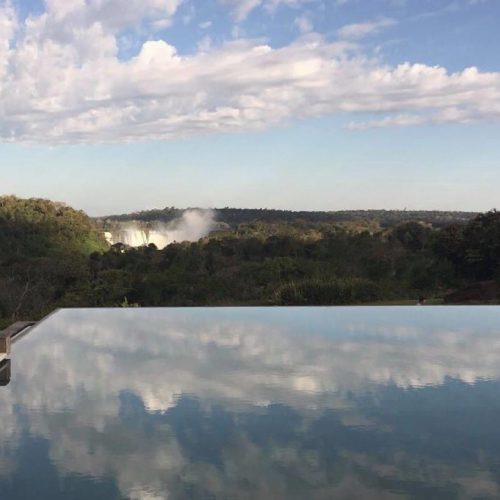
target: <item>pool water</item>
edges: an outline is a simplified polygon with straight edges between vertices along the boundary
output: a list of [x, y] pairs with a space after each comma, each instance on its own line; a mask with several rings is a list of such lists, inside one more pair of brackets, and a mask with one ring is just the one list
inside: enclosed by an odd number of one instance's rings
[[327, 307], [323, 308], [219, 308], [59, 310], [13, 344], [8, 377], [0, 387], [0, 499], [32, 499], [299, 499], [500, 498], [500, 307]]

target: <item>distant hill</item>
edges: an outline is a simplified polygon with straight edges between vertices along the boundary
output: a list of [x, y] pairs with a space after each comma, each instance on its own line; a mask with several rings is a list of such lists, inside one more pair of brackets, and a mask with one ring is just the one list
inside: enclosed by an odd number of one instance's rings
[[0, 265], [9, 259], [18, 258], [22, 256], [34, 257], [50, 256], [56, 254], [70, 253], [75, 251], [84, 254], [89, 254], [95, 251], [103, 251], [108, 248], [102, 234], [97, 231], [94, 223], [84, 212], [75, 210], [65, 204], [37, 198], [23, 199], [13, 196], [0, 196]]
[[[382, 228], [394, 226], [406, 222], [423, 222], [436, 227], [443, 227], [454, 223], [465, 224], [479, 214], [475, 212], [449, 211], [417, 211], [395, 210], [355, 210], [333, 211], [298, 211], [263, 209], [245, 209], [224, 207], [215, 209], [217, 221], [225, 223], [232, 227], [256, 221], [269, 222], [286, 222], [303, 221], [313, 223], [335, 223], [365, 221], [377, 221]], [[169, 222], [182, 216], [185, 210], [173, 207], [102, 217], [97, 219], [100, 224], [107, 222], [141, 221], [146, 223], [156, 221]]]
[[0, 196], [0, 328], [18, 319], [37, 319], [50, 312], [57, 307], [67, 305], [84, 305], [88, 303], [86, 296], [89, 277], [88, 261], [90, 253], [107, 251], [108, 246], [104, 238], [87, 215], [63, 204], [41, 199], [21, 199], [14, 196]]

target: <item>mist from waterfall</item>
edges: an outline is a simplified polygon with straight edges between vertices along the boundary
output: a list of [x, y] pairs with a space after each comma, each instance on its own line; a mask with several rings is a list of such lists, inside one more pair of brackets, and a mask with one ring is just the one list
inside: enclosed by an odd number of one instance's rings
[[159, 222], [153, 222], [149, 228], [141, 228], [139, 223], [132, 222], [121, 225], [119, 229], [104, 233], [107, 240], [110, 244], [122, 243], [132, 247], [146, 246], [153, 243], [157, 248], [162, 249], [174, 242], [194, 242], [208, 235], [215, 227], [215, 214], [213, 210], [186, 210], [181, 217], [172, 221], [167, 223]]

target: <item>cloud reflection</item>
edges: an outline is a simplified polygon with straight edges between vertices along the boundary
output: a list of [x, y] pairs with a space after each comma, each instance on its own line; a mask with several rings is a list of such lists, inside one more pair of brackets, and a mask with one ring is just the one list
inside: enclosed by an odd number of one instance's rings
[[[49, 458], [63, 477], [110, 478], [126, 498], [300, 498], [312, 494], [314, 498], [404, 498], [422, 488], [434, 493], [451, 485], [464, 496], [497, 496], [499, 480], [486, 466], [491, 458], [500, 459], [500, 451], [484, 442], [474, 428], [461, 440], [471, 454], [467, 461], [451, 457], [453, 439], [465, 428], [467, 419], [474, 417], [495, 438], [483, 403], [498, 394], [500, 374], [500, 313], [496, 308], [454, 309], [452, 318], [445, 309], [384, 309], [321, 308], [315, 309], [214, 309], [62, 311], [40, 325], [15, 346], [12, 383], [0, 392], [0, 469], [0, 481], [17, 466], [6, 458], [27, 444], [23, 432], [49, 442]], [[433, 449], [431, 444], [440, 416], [463, 401], [463, 411], [449, 416], [440, 436], [441, 450]], [[27, 431], [21, 429], [18, 409], [28, 416]], [[473, 447], [482, 445], [482, 455]]]

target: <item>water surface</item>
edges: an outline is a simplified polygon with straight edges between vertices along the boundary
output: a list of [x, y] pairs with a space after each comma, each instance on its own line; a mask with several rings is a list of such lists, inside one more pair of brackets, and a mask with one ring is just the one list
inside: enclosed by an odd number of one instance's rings
[[500, 307], [402, 307], [354, 308], [275, 308], [62, 310], [50, 317], [13, 345], [10, 363], [10, 383], [0, 384], [0, 499], [179, 499], [484, 498], [500, 498]]

